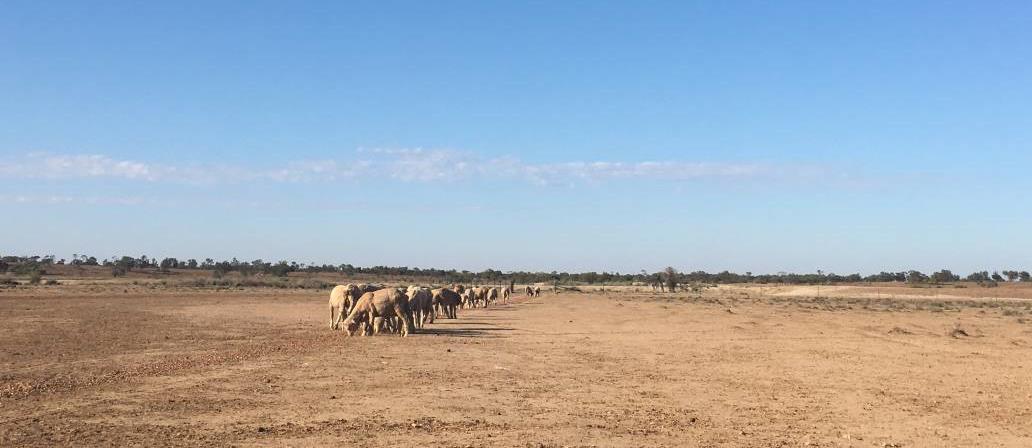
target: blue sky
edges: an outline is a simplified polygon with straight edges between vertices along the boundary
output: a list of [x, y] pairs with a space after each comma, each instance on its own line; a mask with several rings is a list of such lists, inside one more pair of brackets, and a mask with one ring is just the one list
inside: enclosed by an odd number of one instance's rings
[[880, 270], [1032, 268], [1032, 209], [1027, 205], [1032, 161], [1032, 4], [1023, 2], [268, 2], [15, 2], [5, 2], [0, 15], [0, 178], [4, 253], [177, 256], [480, 269], [651, 271], [670, 265], [686, 270], [875, 272]]

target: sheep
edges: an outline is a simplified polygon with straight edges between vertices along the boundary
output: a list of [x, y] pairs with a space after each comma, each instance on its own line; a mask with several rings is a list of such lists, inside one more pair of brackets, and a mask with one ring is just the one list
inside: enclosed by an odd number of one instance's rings
[[372, 326], [372, 332], [379, 333], [381, 324], [387, 319], [397, 318], [399, 322], [398, 329], [403, 337], [415, 332], [407, 296], [399, 290], [394, 288], [387, 288], [363, 294], [358, 301], [344, 322], [348, 335], [353, 336], [360, 326], [364, 326], [363, 335], [367, 334], [368, 328]]
[[422, 328], [428, 322], [433, 324], [434, 316], [433, 296], [430, 289], [416, 286], [409, 286], [407, 293], [409, 300], [409, 308], [413, 316], [414, 321], [417, 327]]
[[436, 308], [443, 312], [446, 318], [453, 319], [457, 317], [456, 309], [461, 302], [461, 298], [459, 294], [447, 288], [440, 288], [432, 290], [432, 302]]
[[329, 303], [329, 307], [331, 318], [330, 322], [331, 330], [336, 330], [339, 326], [344, 317], [348, 315], [360, 295], [358, 287], [352, 284], [338, 285], [333, 288], [330, 294]]

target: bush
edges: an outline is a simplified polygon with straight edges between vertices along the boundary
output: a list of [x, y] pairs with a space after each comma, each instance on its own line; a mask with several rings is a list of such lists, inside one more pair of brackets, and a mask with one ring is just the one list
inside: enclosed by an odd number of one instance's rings
[[40, 284], [40, 283], [42, 279], [42, 274], [38, 270], [30, 273], [29, 278], [29, 284], [36, 285]]
[[296, 285], [296, 287], [302, 289], [324, 289], [328, 288], [332, 285], [326, 282], [316, 279], [305, 279], [300, 281]]
[[42, 275], [46, 272], [42, 265], [36, 262], [24, 262], [15, 266], [15, 267], [10, 271], [16, 275], [20, 275], [31, 276], [35, 273]]
[[58, 285], [60, 284], [59, 281], [52, 279], [48, 279], [45, 283], [46, 285], [51, 286]]

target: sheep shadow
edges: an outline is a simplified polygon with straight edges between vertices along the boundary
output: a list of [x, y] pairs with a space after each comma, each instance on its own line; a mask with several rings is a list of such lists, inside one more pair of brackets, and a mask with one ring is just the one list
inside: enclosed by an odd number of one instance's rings
[[[472, 338], [508, 338], [500, 332], [512, 331], [516, 329], [505, 327], [495, 326], [489, 323], [484, 322], [453, 320], [438, 320], [432, 324], [428, 324], [418, 331], [418, 334]], [[472, 325], [474, 326], [455, 328], [446, 328], [451, 325]]]

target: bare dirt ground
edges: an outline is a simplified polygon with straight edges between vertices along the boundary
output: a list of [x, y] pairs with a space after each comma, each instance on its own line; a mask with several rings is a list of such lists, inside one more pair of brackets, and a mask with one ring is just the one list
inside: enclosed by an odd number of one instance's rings
[[877, 297], [831, 298], [793, 297], [747, 289], [718, 288], [701, 294], [591, 293], [517, 297], [514, 304], [461, 312], [458, 320], [440, 320], [425, 333], [406, 338], [387, 336], [347, 338], [329, 331], [325, 291], [266, 289], [224, 290], [101, 285], [65, 285], [0, 291], [0, 446], [228, 446], [557, 446], [854, 446], [859, 447], [1032, 446], [1032, 301], [929, 301], [916, 305]]

